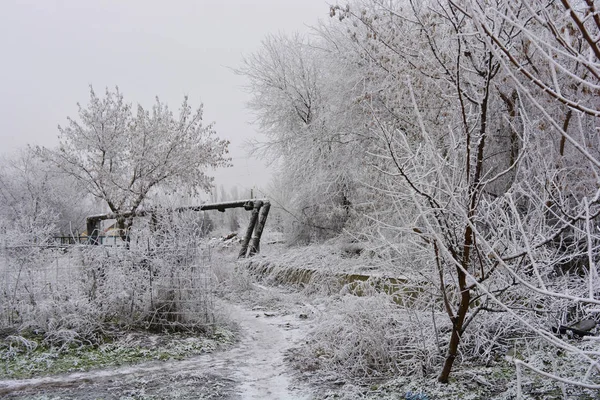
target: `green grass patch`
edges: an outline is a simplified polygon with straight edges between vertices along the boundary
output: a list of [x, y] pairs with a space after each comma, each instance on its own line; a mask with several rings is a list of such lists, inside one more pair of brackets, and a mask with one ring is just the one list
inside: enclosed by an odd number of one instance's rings
[[0, 379], [22, 379], [56, 374], [88, 371], [92, 369], [130, 365], [156, 360], [162, 361], [171, 360], [182, 360], [192, 356], [214, 351], [219, 347], [233, 342], [234, 336], [232, 332], [218, 328], [213, 335], [206, 337], [178, 334], [159, 335], [142, 332], [126, 333], [114, 341], [97, 346], [83, 346], [60, 349], [41, 345], [42, 341], [37, 338], [26, 338], [14, 336], [6, 338], [0, 344]]

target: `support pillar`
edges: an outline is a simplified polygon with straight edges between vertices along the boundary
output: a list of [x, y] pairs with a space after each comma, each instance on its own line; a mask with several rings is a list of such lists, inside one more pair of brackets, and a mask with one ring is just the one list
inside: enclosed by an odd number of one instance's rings
[[242, 242], [242, 247], [239, 253], [238, 258], [242, 258], [246, 256], [248, 249], [258, 218], [260, 210], [264, 202], [261, 201], [257, 201], [253, 203], [253, 207], [251, 216], [249, 224]]
[[254, 233], [249, 248], [249, 252], [248, 256], [250, 257], [255, 254], [260, 252], [260, 241], [264, 228], [268, 215], [270, 208], [270, 203], [266, 202], [263, 206], [260, 211], [258, 221], [254, 229]]

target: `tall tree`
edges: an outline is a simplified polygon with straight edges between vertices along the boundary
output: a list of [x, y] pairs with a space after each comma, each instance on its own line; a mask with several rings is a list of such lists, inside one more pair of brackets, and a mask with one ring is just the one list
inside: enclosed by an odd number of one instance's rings
[[[79, 105], [79, 119], [68, 118], [67, 126], [59, 126], [59, 149], [38, 148], [41, 155], [60, 169], [80, 181], [90, 194], [105, 201], [112, 212], [119, 214], [126, 212], [135, 213], [152, 192], [159, 187], [174, 190], [184, 189], [193, 193], [210, 189], [212, 180], [205, 172], [208, 167], [228, 166], [228, 142], [217, 137], [212, 124], [204, 126], [202, 121], [203, 111], [202, 105], [194, 112], [185, 97], [178, 114], [174, 115], [172, 111], [157, 98], [152, 110], [146, 110], [139, 104], [134, 115], [131, 105], [125, 102], [117, 87], [114, 92], [107, 89], [104, 98], [99, 98], [90, 87], [90, 103], [85, 107]], [[120, 219], [119, 224], [122, 229], [128, 228], [132, 222]]]
[[67, 178], [59, 171], [44, 163], [29, 149], [25, 149], [9, 157], [5, 157], [0, 160], [0, 231], [6, 235], [7, 241], [21, 244], [44, 243], [51, 239], [51, 236], [59, 233], [63, 235], [77, 234], [80, 228], [85, 227], [85, 216], [90, 213], [90, 205], [85, 193], [82, 193], [81, 188], [73, 179]]
[[[356, 74], [357, 69], [344, 68], [344, 74], [340, 73], [339, 53], [333, 40], [319, 38], [314, 41], [298, 35], [290, 36], [268, 36], [259, 51], [247, 58], [237, 72], [249, 78], [249, 91], [253, 94], [249, 106], [256, 114], [258, 123], [267, 137], [266, 141], [257, 145], [255, 149], [270, 157], [276, 167], [280, 181], [293, 191], [288, 206], [296, 220], [313, 229], [309, 235], [324, 236], [339, 232], [347, 220], [356, 197], [356, 187], [364, 168], [364, 154], [369, 142], [359, 134], [364, 124], [364, 110], [359, 99], [362, 95], [361, 85], [362, 77]], [[328, 32], [337, 39], [346, 40], [337, 32]]]
[[[380, 190], [388, 195], [394, 213], [409, 203], [417, 215], [391, 224], [389, 218], [380, 220], [385, 229], [394, 230], [405, 238], [415, 235], [431, 249], [433, 268], [427, 269], [453, 326], [440, 381], [447, 382], [468, 327], [484, 312], [506, 313], [552, 345], [571, 352], [591, 370], [598, 370], [597, 357], [554, 336], [532, 300], [544, 305], [546, 319], [551, 311], [564, 316], [569, 301], [582, 309], [574, 316], [590, 319], [589, 307], [598, 305], [598, 233], [592, 229], [599, 214], [597, 138], [598, 114], [596, 101], [598, 60], [594, 52], [599, 31], [593, 2], [563, 2], [481, 1], [416, 2], [371, 0], [344, 7], [333, 7], [332, 14], [345, 21], [365, 60], [374, 83], [391, 82], [378, 93], [379, 102], [374, 104], [372, 132], [380, 138], [379, 167], [386, 179]], [[596, 383], [579, 380], [574, 376], [555, 378], [588, 388], [598, 388]], [[559, 278], [555, 274], [577, 265], [581, 275], [569, 273]], [[397, 113], [391, 113], [394, 98], [401, 98]]]

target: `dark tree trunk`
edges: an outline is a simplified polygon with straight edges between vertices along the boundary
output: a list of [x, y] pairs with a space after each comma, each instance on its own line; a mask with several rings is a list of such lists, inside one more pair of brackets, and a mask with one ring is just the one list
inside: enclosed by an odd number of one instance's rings
[[[455, 360], [458, 353], [458, 349], [463, 331], [463, 325], [470, 305], [471, 297], [470, 288], [467, 287], [467, 281], [465, 272], [457, 266], [456, 268], [460, 293], [460, 301], [456, 316], [452, 317], [452, 331], [446, 359], [441, 373], [438, 379], [440, 383], [447, 383]], [[465, 230], [464, 246], [463, 251], [462, 268], [468, 270], [470, 255], [470, 250], [473, 243], [473, 233], [471, 227], [467, 226]]]

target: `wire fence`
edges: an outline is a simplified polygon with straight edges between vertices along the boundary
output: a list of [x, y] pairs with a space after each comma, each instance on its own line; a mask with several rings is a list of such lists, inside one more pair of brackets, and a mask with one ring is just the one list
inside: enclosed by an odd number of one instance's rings
[[[56, 236], [52, 237], [51, 245], [58, 246], [72, 245], [79, 244], [90, 244], [90, 241], [92, 238], [86, 235], [72, 235], [70, 236]], [[124, 245], [124, 243], [121, 239], [119, 235], [113, 234], [115, 235], [105, 235], [95, 236], [93, 239], [97, 244], [108, 246], [115, 246]]]
[[214, 326], [214, 276], [211, 265], [212, 253], [209, 243], [191, 235], [168, 240], [151, 237], [135, 240], [130, 247], [89, 246], [74, 244], [57, 246], [0, 246], [0, 330], [32, 330], [46, 335], [50, 332], [79, 341], [93, 341], [107, 329], [119, 328], [161, 330], [207, 330]]

